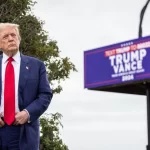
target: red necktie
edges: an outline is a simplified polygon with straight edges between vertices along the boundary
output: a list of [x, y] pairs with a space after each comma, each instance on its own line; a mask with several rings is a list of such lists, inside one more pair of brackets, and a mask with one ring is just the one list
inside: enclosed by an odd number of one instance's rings
[[6, 67], [5, 74], [4, 90], [4, 121], [9, 125], [11, 125], [15, 119], [15, 85], [14, 70], [12, 63], [13, 59], [11, 56], [9, 59], [8, 57], [8, 62]]

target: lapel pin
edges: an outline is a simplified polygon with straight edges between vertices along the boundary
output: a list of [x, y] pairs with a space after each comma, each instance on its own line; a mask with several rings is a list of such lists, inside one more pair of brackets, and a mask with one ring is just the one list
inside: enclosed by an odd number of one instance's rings
[[27, 71], [29, 68], [27, 65], [26, 67]]

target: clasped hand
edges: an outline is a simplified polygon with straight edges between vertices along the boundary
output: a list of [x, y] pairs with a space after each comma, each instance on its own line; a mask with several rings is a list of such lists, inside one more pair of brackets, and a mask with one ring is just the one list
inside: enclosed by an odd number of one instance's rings
[[[28, 113], [27, 112], [23, 110], [24, 111], [18, 112], [17, 112], [15, 116], [15, 120], [13, 124], [14, 125], [21, 125], [26, 123], [28, 119]], [[5, 125], [4, 121], [0, 118], [0, 127], [3, 127]]]

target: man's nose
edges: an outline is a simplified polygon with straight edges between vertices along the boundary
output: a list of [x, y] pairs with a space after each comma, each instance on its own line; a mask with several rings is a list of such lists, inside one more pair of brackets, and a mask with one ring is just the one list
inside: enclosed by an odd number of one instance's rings
[[12, 41], [13, 39], [13, 38], [10, 34], [8, 37], [8, 41]]

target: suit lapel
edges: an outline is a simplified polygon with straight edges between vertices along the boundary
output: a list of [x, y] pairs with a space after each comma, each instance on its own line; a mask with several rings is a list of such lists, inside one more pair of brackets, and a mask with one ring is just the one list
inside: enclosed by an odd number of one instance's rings
[[23, 103], [22, 98], [19, 97], [21, 96], [27, 81], [29, 73], [29, 68], [28, 70], [29, 66], [28, 68], [29, 64], [29, 61], [27, 57], [21, 54], [21, 61], [20, 68], [19, 83], [18, 87], [19, 101], [19, 107], [23, 106]]
[[28, 60], [25, 56], [21, 54], [21, 58], [20, 71], [19, 80], [19, 84], [18, 89], [19, 87], [19, 92], [22, 92], [26, 83], [26, 82], [28, 78], [29, 71], [28, 66]]

